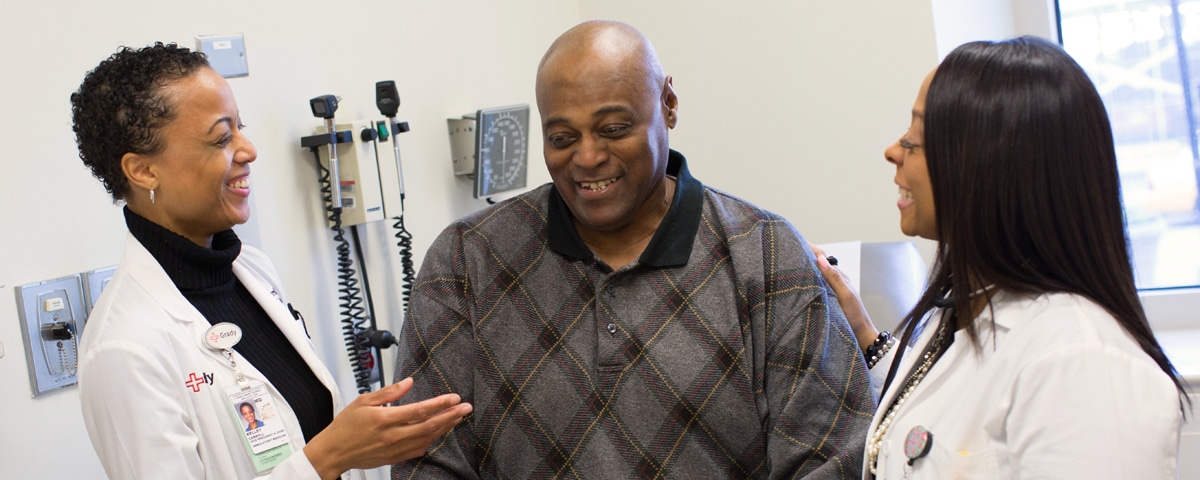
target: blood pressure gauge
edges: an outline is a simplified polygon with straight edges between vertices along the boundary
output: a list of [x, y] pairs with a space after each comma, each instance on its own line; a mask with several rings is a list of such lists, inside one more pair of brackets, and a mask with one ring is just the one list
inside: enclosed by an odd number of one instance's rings
[[526, 184], [529, 144], [529, 105], [516, 105], [478, 110], [474, 115], [464, 115], [462, 119], [448, 119], [455, 174], [472, 177], [474, 181], [474, 198], [480, 198], [506, 191], [523, 188]]

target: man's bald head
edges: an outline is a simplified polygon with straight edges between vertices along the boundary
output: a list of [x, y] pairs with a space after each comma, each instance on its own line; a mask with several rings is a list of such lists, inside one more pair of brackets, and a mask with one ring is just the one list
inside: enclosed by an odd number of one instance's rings
[[628, 80], [630, 75], [641, 75], [650, 85], [661, 86], [666, 78], [653, 46], [642, 33], [630, 25], [615, 21], [595, 20], [579, 24], [561, 35], [552, 43], [539, 64], [537, 75], [537, 88], [539, 92], [558, 76], [565, 75], [576, 79], [582, 75], [613, 76]]

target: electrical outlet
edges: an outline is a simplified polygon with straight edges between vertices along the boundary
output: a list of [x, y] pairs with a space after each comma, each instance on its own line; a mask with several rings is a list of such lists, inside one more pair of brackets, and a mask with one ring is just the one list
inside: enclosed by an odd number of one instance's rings
[[248, 76], [248, 66], [246, 56], [246, 51], [243, 34], [225, 35], [201, 35], [196, 37], [196, 49], [206, 54], [210, 65], [214, 70], [226, 78]]
[[76, 370], [78, 358], [78, 335], [85, 321], [83, 291], [81, 275], [76, 275], [19, 286], [15, 290], [32, 390], [34, 398], [50, 391], [73, 385], [77, 382]]

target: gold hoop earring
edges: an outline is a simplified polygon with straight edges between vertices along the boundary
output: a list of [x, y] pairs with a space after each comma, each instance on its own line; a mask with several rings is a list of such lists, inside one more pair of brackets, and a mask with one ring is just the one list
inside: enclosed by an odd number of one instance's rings
[[150, 200], [152, 204], [155, 204], [155, 191], [154, 189], [150, 189], [149, 193], [150, 195]]

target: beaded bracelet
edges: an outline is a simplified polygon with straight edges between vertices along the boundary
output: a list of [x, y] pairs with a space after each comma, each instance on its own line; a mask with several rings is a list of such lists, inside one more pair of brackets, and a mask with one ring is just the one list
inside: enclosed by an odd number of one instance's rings
[[873, 343], [869, 345], [864, 353], [866, 364], [868, 369], [873, 368], [888, 352], [892, 346], [896, 343], [896, 339], [887, 331], [881, 331]]

